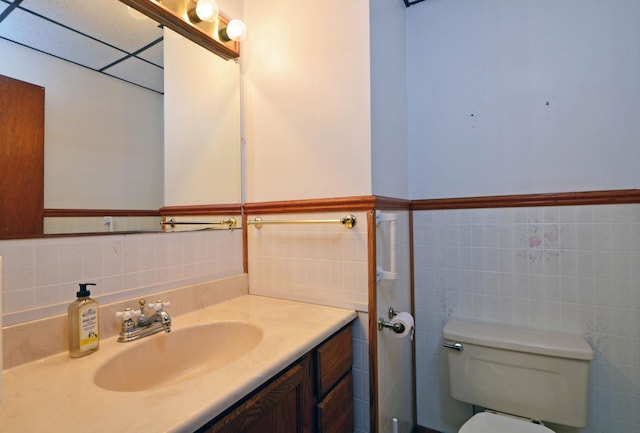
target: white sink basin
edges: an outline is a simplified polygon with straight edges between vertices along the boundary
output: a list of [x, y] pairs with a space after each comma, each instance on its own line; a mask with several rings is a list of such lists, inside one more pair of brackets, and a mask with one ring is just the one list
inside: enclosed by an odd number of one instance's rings
[[143, 391], [167, 386], [212, 372], [224, 367], [248, 353], [259, 344], [263, 337], [261, 329], [249, 323], [230, 321], [222, 321], [175, 330], [170, 333], [161, 333], [146, 337], [139, 341], [121, 344], [131, 345], [112, 357], [99, 367], [94, 377], [94, 384], [106, 390], [125, 392]]

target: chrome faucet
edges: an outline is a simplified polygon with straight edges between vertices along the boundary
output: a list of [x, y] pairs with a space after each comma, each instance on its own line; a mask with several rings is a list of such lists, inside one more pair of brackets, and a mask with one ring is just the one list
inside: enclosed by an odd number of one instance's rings
[[[116, 312], [116, 317], [123, 320], [121, 329], [118, 340], [120, 342], [126, 342], [136, 340], [154, 334], [163, 330], [167, 333], [171, 332], [171, 316], [163, 309], [171, 304], [161, 300], [149, 304], [143, 299], [139, 301], [140, 310], [135, 310], [128, 308], [121, 312]], [[154, 311], [149, 317], [145, 314], [145, 306]]]

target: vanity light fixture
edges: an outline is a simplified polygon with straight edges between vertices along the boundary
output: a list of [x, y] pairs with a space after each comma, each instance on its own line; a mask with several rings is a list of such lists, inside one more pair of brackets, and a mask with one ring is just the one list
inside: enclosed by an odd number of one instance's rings
[[189, 39], [225, 59], [234, 59], [240, 56], [240, 42], [246, 34], [246, 27], [241, 20], [230, 20], [219, 13], [219, 7], [216, 0], [120, 0], [121, 2], [142, 13], [164, 26]]
[[236, 19], [232, 19], [225, 28], [221, 29], [219, 33], [220, 38], [224, 41], [242, 41], [245, 39], [247, 31], [246, 26], [242, 20]]
[[193, 0], [193, 3], [188, 10], [188, 16], [191, 22], [196, 24], [203, 21], [211, 23], [217, 21], [219, 14], [219, 6], [215, 0]]

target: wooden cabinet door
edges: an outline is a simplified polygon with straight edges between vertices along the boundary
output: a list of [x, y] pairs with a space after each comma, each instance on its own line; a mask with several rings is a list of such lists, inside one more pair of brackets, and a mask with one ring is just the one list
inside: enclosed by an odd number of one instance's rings
[[317, 406], [317, 433], [351, 433], [354, 429], [354, 415], [353, 382], [351, 370], [327, 395]]
[[317, 348], [315, 355], [315, 360], [317, 371], [316, 391], [318, 399], [322, 400], [332, 387], [336, 385], [341, 378], [351, 369], [353, 357], [352, 338], [352, 326], [347, 326]]
[[6, 239], [43, 236], [44, 191], [44, 88], [28, 83], [0, 75], [0, 239]]
[[316, 408], [316, 433], [337, 433], [352, 432], [354, 428], [354, 415], [353, 382], [351, 369], [353, 356], [352, 335], [352, 327], [349, 325], [334, 335], [317, 348], [315, 352], [316, 378], [316, 394], [318, 401]]
[[310, 361], [306, 358], [292, 367], [246, 401], [242, 403], [228, 414], [213, 424], [198, 431], [202, 433], [306, 433], [310, 427], [308, 418], [309, 408], [309, 392], [311, 388], [308, 374], [310, 367]]

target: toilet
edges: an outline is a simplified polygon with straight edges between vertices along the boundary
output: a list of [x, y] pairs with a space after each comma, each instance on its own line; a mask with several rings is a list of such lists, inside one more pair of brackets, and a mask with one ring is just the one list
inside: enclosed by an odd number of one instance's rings
[[554, 433], [543, 422], [548, 422], [581, 428], [587, 426], [588, 412], [590, 365], [594, 355], [590, 345], [579, 335], [544, 331], [464, 320], [450, 319], [443, 329], [444, 346], [447, 351], [450, 391], [453, 398], [484, 408], [485, 411], [475, 414], [460, 429], [458, 433]]

